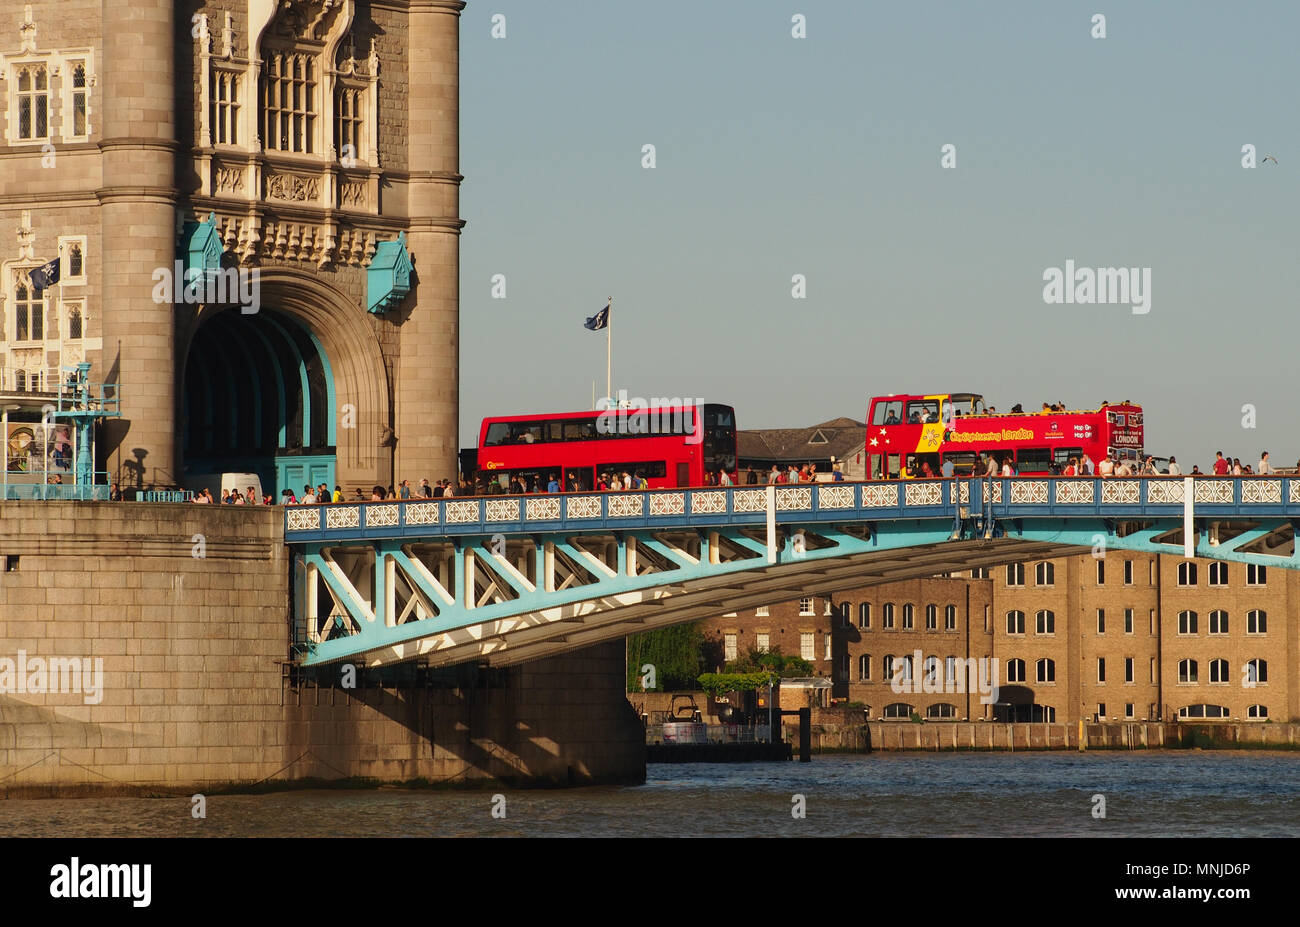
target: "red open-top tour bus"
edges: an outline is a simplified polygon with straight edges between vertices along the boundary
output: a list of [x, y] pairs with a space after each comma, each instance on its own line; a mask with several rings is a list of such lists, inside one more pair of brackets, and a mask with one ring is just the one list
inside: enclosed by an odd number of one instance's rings
[[988, 413], [982, 395], [970, 393], [877, 396], [870, 401], [867, 430], [868, 480], [921, 477], [926, 463], [937, 476], [945, 460], [952, 460], [956, 476], [977, 473], [980, 453], [992, 453], [1000, 465], [1009, 458], [1017, 474], [1045, 475], [1062, 472], [1072, 458], [1088, 458], [1094, 465], [1109, 454], [1125, 460], [1141, 461], [1144, 451], [1142, 407], [1126, 402], [1116, 405], [1104, 403], [1096, 410], [1054, 412], [1033, 410], [1022, 413]]

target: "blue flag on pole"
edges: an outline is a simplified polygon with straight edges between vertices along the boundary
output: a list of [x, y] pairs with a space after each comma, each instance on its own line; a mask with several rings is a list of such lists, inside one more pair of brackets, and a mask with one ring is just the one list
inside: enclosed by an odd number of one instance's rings
[[587, 318], [584, 327], [589, 330], [596, 331], [604, 329], [608, 326], [610, 309], [612, 306], [608, 305], [598, 312], [595, 316]]
[[57, 258], [48, 262], [40, 267], [29, 272], [28, 276], [35, 290], [41, 291], [60, 281], [60, 262]]

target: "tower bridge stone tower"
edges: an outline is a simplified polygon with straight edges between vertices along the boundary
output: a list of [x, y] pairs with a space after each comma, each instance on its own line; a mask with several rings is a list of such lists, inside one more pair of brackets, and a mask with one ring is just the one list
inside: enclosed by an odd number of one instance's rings
[[[61, 368], [89, 360], [93, 379], [120, 384], [122, 419], [104, 426], [98, 440], [99, 467], [130, 486], [182, 485], [204, 473], [259, 472], [266, 488], [327, 482], [360, 487], [455, 475], [458, 444], [458, 245], [459, 239], [458, 68], [460, 0], [0, 0], [0, 395], [38, 399], [59, 387]], [[59, 279], [38, 289], [31, 273], [57, 260]]]

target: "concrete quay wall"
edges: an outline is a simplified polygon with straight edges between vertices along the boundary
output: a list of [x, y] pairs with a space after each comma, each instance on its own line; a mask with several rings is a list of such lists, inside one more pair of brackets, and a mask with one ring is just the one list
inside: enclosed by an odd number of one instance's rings
[[[281, 509], [121, 503], [0, 502], [0, 795], [195, 790], [273, 781], [358, 777], [397, 781], [418, 779], [455, 784], [500, 780], [522, 784], [644, 781], [644, 731], [624, 696], [624, 649], [621, 640], [506, 670], [464, 687], [405, 686], [343, 690], [290, 681], [289, 552], [283, 543]], [[91, 671], [81, 680], [65, 665], [62, 693], [35, 671], [57, 658], [75, 658]], [[92, 692], [95, 661], [102, 665], [102, 691]]]

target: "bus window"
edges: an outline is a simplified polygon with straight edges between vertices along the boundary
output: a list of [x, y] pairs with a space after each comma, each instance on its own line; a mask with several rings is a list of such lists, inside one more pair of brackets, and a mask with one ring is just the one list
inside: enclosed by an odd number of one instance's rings
[[594, 440], [596, 436], [596, 419], [573, 419], [562, 422], [563, 441], [577, 441]]
[[544, 422], [515, 422], [510, 424], [512, 443], [534, 444], [544, 440]]
[[1051, 449], [1044, 447], [1038, 448], [1022, 448], [1017, 452], [1018, 464], [1017, 470], [1021, 473], [1049, 473], [1052, 461], [1052, 454]]
[[888, 454], [887, 459], [888, 479], [899, 479], [900, 475], [900, 454]]
[[942, 456], [945, 461], [952, 461], [954, 468], [954, 475], [970, 475], [974, 473], [976, 465], [976, 455], [971, 452], [958, 452], [954, 453], [947, 453]]
[[877, 401], [874, 412], [872, 425], [902, 424], [903, 403], [900, 399], [893, 401]]
[[589, 491], [594, 487], [591, 468], [566, 468], [565, 473], [563, 490], [570, 492], [582, 492]]
[[876, 480], [880, 480], [884, 478], [882, 459], [882, 455], [878, 454], [871, 454], [869, 457], [869, 479]]
[[484, 446], [499, 446], [507, 444], [511, 439], [511, 423], [505, 422], [494, 422], [488, 426], [487, 434], [484, 441]]
[[1083, 449], [1079, 447], [1066, 448], [1058, 447], [1053, 449], [1053, 462], [1061, 468], [1067, 467], [1071, 458], [1081, 459], [1083, 455]]
[[916, 424], [939, 421], [939, 404], [937, 400], [909, 401], [907, 411], [907, 424]]

